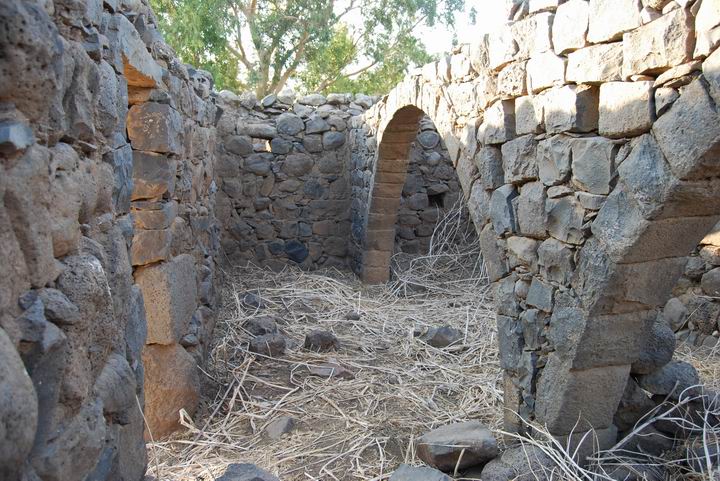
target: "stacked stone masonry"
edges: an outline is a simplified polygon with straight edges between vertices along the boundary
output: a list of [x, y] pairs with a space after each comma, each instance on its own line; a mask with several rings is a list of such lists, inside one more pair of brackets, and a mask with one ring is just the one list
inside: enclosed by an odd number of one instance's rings
[[[277, 268], [288, 262], [299, 264], [306, 268], [330, 267], [347, 268], [352, 190], [367, 185], [367, 175], [350, 169], [352, 143], [347, 141], [354, 120], [378, 100], [364, 95], [331, 94], [327, 97], [317, 94], [300, 97], [288, 91], [259, 100], [252, 94], [237, 95], [224, 90], [217, 97], [222, 112], [218, 125], [217, 160], [218, 193], [216, 209], [223, 231], [221, 238], [224, 254], [231, 263], [251, 262]], [[393, 236], [398, 250], [415, 253], [427, 251], [431, 235], [442, 213], [456, 204], [460, 190], [457, 175], [434, 125], [429, 120], [420, 127], [411, 155], [410, 171], [402, 192], [402, 209]]]
[[[635, 0], [571, 0], [546, 2], [511, 2], [506, 26], [413, 73], [355, 123], [354, 168], [371, 174], [367, 187], [353, 191], [351, 265], [368, 282], [385, 282], [393, 246], [387, 233], [395, 225], [412, 139], [422, 117], [426, 114], [438, 128], [454, 164], [478, 234], [495, 295], [501, 363], [505, 373], [506, 424], [508, 429], [522, 429], [521, 418], [542, 422], [558, 437], [593, 428], [605, 445], [614, 443], [618, 431], [629, 427], [615, 416], [627, 387], [642, 384], [646, 400], [653, 392], [645, 377], [676, 369], [669, 364], [675, 345], [666, 305], [692, 251], [719, 220], [720, 97], [720, 3], [716, 0], [642, 2]], [[700, 275], [701, 288], [710, 293], [717, 272]], [[717, 334], [715, 325], [704, 330]]]
[[0, 3], [0, 244], [3, 262], [0, 297], [0, 480], [141, 480], [145, 474], [146, 458], [142, 409], [155, 436], [162, 436], [176, 427], [179, 407], [193, 413], [199, 394], [198, 368], [211, 335], [215, 308], [215, 259], [219, 245], [214, 212], [213, 178], [216, 111], [209, 77], [178, 62], [157, 31], [153, 11], [141, 0], [37, 1], [6, 0]]
[[212, 335], [216, 308], [216, 261], [253, 261], [276, 267], [289, 260], [306, 268], [350, 266], [368, 282], [387, 281], [392, 253], [425, 249], [433, 222], [457, 195], [465, 201], [478, 234], [495, 297], [508, 429], [523, 428], [514, 413], [542, 422], [558, 437], [593, 428], [605, 444], [628, 427], [627, 407], [635, 400], [669, 394], [655, 381], [660, 373], [687, 372], [687, 366], [670, 363], [676, 336], [708, 346], [718, 335], [716, 298], [720, 289], [716, 226], [720, 217], [720, 0], [511, 0], [507, 26], [414, 72], [385, 97], [278, 94], [264, 98], [213, 91], [210, 76], [180, 63], [158, 34], [154, 15], [145, 0], [6, 0], [0, 3], [0, 244], [4, 259], [0, 290], [0, 479], [141, 480], [146, 466], [144, 412], [153, 434], [160, 437], [178, 427], [178, 410], [192, 414], [200, 398], [200, 369]]

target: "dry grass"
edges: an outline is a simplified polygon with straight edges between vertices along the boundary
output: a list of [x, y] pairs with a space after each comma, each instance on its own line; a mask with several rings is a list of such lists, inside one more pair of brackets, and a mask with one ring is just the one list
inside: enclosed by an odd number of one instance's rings
[[[447, 217], [436, 230], [432, 255], [416, 258], [400, 256], [393, 260], [397, 281], [368, 289], [353, 276], [335, 271], [311, 273], [288, 267], [280, 274], [250, 266], [229, 272], [224, 297], [228, 301], [216, 332], [216, 342], [207, 371], [214, 397], [194, 420], [186, 420], [188, 431], [168, 441], [151, 445], [150, 473], [164, 480], [213, 480], [229, 463], [252, 462], [288, 481], [313, 479], [332, 480], [385, 480], [400, 462], [416, 462], [412, 439], [435, 426], [476, 418], [495, 428], [500, 426], [502, 399], [494, 317], [476, 241], [458, 216]], [[247, 351], [248, 334], [242, 324], [253, 316], [275, 315], [281, 321], [280, 330], [296, 343], [281, 359], [262, 358]], [[447, 324], [464, 332], [462, 345], [436, 350], [415, 337], [416, 331]], [[304, 335], [313, 329], [332, 330], [341, 341], [340, 351], [320, 354], [303, 349]], [[309, 376], [308, 366], [319, 365], [333, 358], [356, 375], [352, 381]], [[291, 416], [299, 420], [295, 431], [276, 442], [265, 438], [263, 428], [278, 416]], [[261, 297], [266, 308], [252, 309], [242, 303], [242, 295], [249, 291]], [[360, 320], [346, 320], [351, 311], [361, 312]]]
[[[166, 441], [150, 444], [150, 473], [162, 480], [213, 481], [230, 463], [247, 462], [256, 464], [285, 480], [386, 480], [399, 463], [419, 463], [413, 449], [413, 439], [430, 428], [475, 418], [501, 433], [502, 391], [493, 311], [477, 241], [459, 210], [453, 211], [438, 224], [428, 256], [395, 255], [393, 262], [394, 281], [382, 286], [366, 287], [350, 274], [333, 271], [309, 273], [288, 267], [279, 274], [250, 265], [227, 272], [223, 296], [225, 300], [206, 374], [208, 396], [195, 419], [183, 416], [187, 430]], [[582, 468], [569, 448], [557, 443], [542, 426], [534, 425], [535, 438], [517, 440], [544, 450], [556, 463], [549, 473], [535, 473], [539, 479], [558, 481], [610, 481], [607, 469], [638, 462], [628, 458], [620, 443], [611, 451], [599, 454], [602, 464]], [[242, 326], [250, 318], [268, 315], [278, 317], [282, 333], [295, 342], [284, 357], [271, 359], [247, 352], [250, 335]], [[664, 459], [646, 458], [641, 461], [657, 466], [666, 480], [720, 481], [720, 476], [707, 470], [708, 455], [694, 471], [687, 468], [688, 446], [681, 446]], [[675, 357], [693, 363], [707, 388], [720, 392], [720, 352], [680, 345]], [[447, 324], [465, 333], [461, 346], [436, 350], [415, 337], [417, 331]], [[314, 329], [332, 330], [341, 341], [340, 351], [318, 354], [302, 348], [305, 334]], [[355, 373], [354, 380], [329, 379], [311, 376], [307, 367], [333, 360]], [[274, 442], [264, 435], [264, 428], [279, 416], [292, 416], [298, 420], [295, 431]], [[700, 456], [709, 453], [720, 437], [720, 431], [708, 422], [695, 422], [694, 429], [699, 436]], [[688, 424], [668, 407], [641, 421], [649, 423], [660, 417]], [[253, 309], [241, 301], [246, 292], [254, 293], [265, 303], [262, 309]], [[718, 404], [712, 404], [704, 411], [720, 415]], [[347, 320], [350, 312], [362, 313], [359, 320]]]

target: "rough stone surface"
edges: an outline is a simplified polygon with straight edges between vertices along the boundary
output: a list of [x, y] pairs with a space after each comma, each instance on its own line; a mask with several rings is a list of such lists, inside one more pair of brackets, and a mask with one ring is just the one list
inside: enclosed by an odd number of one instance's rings
[[268, 472], [252, 464], [230, 464], [222, 475], [215, 481], [279, 481], [279, 479]]
[[[441, 427], [427, 433], [416, 439], [416, 446], [418, 457], [428, 464], [440, 470], [450, 472], [456, 468], [463, 469], [473, 466], [485, 464], [498, 455], [497, 443], [490, 430], [478, 421], [471, 421], [463, 423], [454, 424]], [[461, 459], [460, 455], [461, 451], [464, 451]]]
[[405, 464], [401, 464], [396, 471], [395, 470], [389, 479], [391, 481], [451, 481], [452, 479], [447, 475], [437, 470], [425, 467], [416, 467]]
[[639, 82], [611, 82], [603, 84], [600, 89], [599, 133], [605, 137], [614, 138], [620, 138], [640, 135], [649, 131], [655, 119], [655, 113], [653, 101], [653, 83], [649, 81], [641, 81]]

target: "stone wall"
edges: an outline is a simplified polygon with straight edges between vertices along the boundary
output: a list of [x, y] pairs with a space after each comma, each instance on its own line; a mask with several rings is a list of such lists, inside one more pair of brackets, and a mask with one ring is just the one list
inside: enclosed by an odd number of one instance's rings
[[362, 95], [331, 94], [327, 98], [317, 94], [297, 98], [292, 91], [270, 96], [259, 101], [251, 94], [238, 95], [222, 91], [217, 98], [223, 113], [218, 124], [217, 169], [218, 187], [217, 214], [223, 227], [222, 244], [224, 253], [231, 263], [252, 262], [278, 267], [290, 260], [306, 268], [329, 267], [346, 267], [347, 243], [349, 231], [350, 188], [348, 124], [374, 103], [375, 99]]
[[670, 324], [658, 312], [665, 306], [691, 252], [719, 220], [720, 201], [717, 161], [720, 150], [720, 50], [720, 4], [715, 0], [641, 2], [632, 0], [511, 1], [508, 26], [413, 73], [353, 125], [358, 140], [353, 167], [363, 173], [353, 192], [352, 229], [354, 242], [353, 267], [369, 282], [386, 281], [410, 147], [423, 116], [428, 114], [442, 135], [468, 201], [495, 293], [501, 365], [504, 370], [508, 429], [522, 429], [513, 412], [545, 424], [558, 437], [594, 428], [601, 445], [613, 444], [618, 431], [628, 428], [627, 414], [654, 395], [668, 395], [654, 380], [663, 379], [686, 386], [698, 378], [690, 366], [671, 362], [675, 341]]
[[718, 345], [720, 312], [720, 235], [720, 225], [716, 225], [711, 232], [701, 242], [693, 254], [689, 257], [682, 276], [673, 290], [673, 297], [669, 299], [664, 308], [663, 313], [665, 319], [675, 332], [678, 340], [696, 346], [703, 346], [709, 349], [713, 349]]
[[[212, 183], [214, 109], [207, 77], [180, 64], [158, 34], [150, 7], [138, 0], [108, 1], [0, 1], [0, 249], [3, 258], [0, 298], [0, 479], [85, 480], [141, 480], [147, 465], [140, 408], [144, 402], [150, 422], [159, 399], [170, 408], [185, 377], [192, 378], [192, 391], [197, 398], [197, 362], [212, 328], [214, 254], [218, 245], [213, 215]], [[174, 362], [172, 356], [183, 359], [185, 371], [178, 375]]]

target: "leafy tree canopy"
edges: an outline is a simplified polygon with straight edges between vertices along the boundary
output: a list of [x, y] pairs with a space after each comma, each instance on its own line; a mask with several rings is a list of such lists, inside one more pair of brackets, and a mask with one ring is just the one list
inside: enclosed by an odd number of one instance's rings
[[166, 39], [183, 60], [213, 73], [218, 87], [236, 90], [253, 89], [259, 97], [282, 91], [291, 80], [302, 91], [320, 91], [385, 93], [403, 77], [408, 67], [425, 63], [431, 60], [415, 31], [419, 26], [452, 25], [455, 13], [463, 8], [465, 0], [151, 0]]

